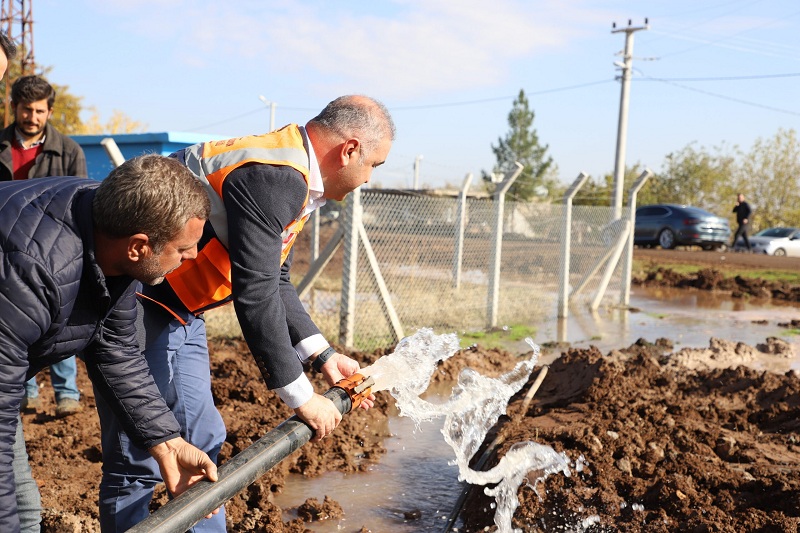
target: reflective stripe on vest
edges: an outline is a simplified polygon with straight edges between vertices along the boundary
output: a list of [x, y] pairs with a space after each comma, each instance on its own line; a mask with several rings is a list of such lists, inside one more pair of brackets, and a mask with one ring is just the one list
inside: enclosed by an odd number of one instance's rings
[[[298, 125], [290, 125], [269, 134], [203, 143], [187, 148], [184, 153], [185, 165], [206, 187], [213, 207], [209, 220], [217, 236], [202, 247], [196, 259], [184, 261], [179, 268], [165, 277], [178, 297], [191, 313], [197, 314], [228, 302], [231, 295], [231, 266], [227, 248], [228, 240], [227, 216], [222, 199], [222, 189], [224, 181], [233, 170], [249, 163], [257, 163], [292, 167], [302, 174], [306, 182], [306, 195], [301, 212], [305, 210], [308, 200], [308, 154], [305, 149]], [[297, 218], [286, 226], [282, 234], [281, 266], [285, 261], [298, 234], [309, 215]]]

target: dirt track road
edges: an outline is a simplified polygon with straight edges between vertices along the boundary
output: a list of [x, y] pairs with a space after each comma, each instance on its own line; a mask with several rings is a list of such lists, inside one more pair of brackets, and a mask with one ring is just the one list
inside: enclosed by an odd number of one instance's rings
[[667, 266], [678, 263], [685, 264], [707, 265], [723, 272], [729, 267], [744, 268], [762, 268], [778, 270], [793, 270], [800, 271], [800, 257], [778, 257], [759, 254], [753, 254], [692, 250], [665, 250], [658, 248], [635, 248], [634, 253], [634, 259], [651, 262], [661, 266]]

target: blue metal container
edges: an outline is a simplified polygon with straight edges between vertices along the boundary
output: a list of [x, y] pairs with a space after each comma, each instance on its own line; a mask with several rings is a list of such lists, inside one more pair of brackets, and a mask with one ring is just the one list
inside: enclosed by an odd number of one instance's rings
[[120, 134], [86, 135], [74, 135], [70, 137], [81, 146], [86, 156], [88, 173], [89, 178], [100, 180], [104, 179], [114, 167], [108, 154], [101, 141], [109, 137], [113, 138], [125, 159], [148, 153], [155, 153], [163, 155], [168, 155], [180, 149], [197, 143], [220, 139], [224, 137], [207, 134], [176, 132], [159, 132], [157, 133]]

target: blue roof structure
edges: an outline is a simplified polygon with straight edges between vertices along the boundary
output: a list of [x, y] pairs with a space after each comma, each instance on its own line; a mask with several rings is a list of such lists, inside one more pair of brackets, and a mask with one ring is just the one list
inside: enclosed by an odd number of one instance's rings
[[106, 177], [114, 167], [108, 154], [101, 141], [106, 138], [113, 138], [125, 159], [148, 153], [155, 153], [163, 155], [168, 155], [178, 150], [191, 145], [212, 140], [218, 140], [226, 137], [205, 134], [178, 132], [155, 132], [153, 133], [119, 134], [87, 135], [75, 135], [69, 136], [81, 146], [86, 156], [89, 178], [100, 181]]

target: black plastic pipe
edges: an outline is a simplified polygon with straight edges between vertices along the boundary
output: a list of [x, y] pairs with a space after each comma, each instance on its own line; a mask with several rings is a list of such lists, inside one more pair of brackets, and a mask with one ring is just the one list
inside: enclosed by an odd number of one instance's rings
[[[127, 531], [129, 533], [183, 533], [255, 481], [290, 454], [305, 444], [313, 437], [314, 431], [296, 415], [285, 421], [220, 467], [218, 471], [218, 481], [214, 482], [203, 480], [163, 506], [137, 525]], [[351, 411], [352, 403], [349, 393], [340, 387], [333, 387], [322, 395], [331, 400], [343, 415]]]

